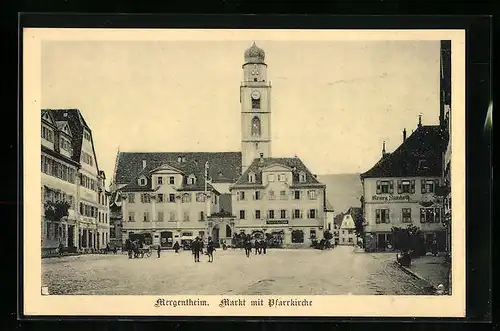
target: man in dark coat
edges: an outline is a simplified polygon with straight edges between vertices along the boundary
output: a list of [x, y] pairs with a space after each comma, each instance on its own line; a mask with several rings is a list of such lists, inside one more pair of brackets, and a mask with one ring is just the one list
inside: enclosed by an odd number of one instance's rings
[[179, 242], [177, 240], [173, 246], [173, 250], [174, 248], [175, 253], [178, 253], [180, 248]]
[[262, 245], [263, 254], [266, 254], [267, 244], [268, 246], [267, 240], [263, 240]]
[[132, 243], [130, 239], [126, 239], [125, 245], [126, 251], [127, 249], [129, 259], [133, 258], [132, 257], [133, 252], [132, 249]]
[[213, 262], [213, 252], [215, 251], [215, 247], [211, 237], [208, 238], [207, 247], [207, 254], [209, 259], [208, 262]]
[[194, 261], [196, 262], [200, 262], [199, 259], [200, 258], [201, 244], [200, 239], [197, 237], [194, 241], [192, 245], [192, 249], [194, 257]]

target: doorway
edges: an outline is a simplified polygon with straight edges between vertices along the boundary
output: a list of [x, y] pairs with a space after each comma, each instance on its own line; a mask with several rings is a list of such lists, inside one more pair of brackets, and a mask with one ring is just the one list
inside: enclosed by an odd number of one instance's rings
[[171, 248], [173, 245], [173, 233], [170, 231], [162, 231], [160, 234], [160, 244], [162, 248]]
[[211, 233], [212, 239], [212, 240], [214, 243], [218, 243], [219, 241], [219, 225], [215, 225], [212, 230], [212, 235]]
[[378, 249], [381, 250], [385, 250], [386, 246], [386, 238], [385, 234], [378, 234], [377, 238], [378, 240]]
[[69, 225], [68, 228], [68, 247], [73, 247], [75, 246], [74, 241], [75, 233], [75, 226], [71, 225]]

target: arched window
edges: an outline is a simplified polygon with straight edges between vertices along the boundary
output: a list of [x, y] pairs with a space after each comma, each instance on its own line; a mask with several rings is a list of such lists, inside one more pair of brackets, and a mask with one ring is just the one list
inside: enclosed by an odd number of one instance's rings
[[252, 136], [260, 136], [261, 134], [261, 125], [260, 120], [258, 117], [254, 117], [252, 120], [252, 126], [251, 130]]

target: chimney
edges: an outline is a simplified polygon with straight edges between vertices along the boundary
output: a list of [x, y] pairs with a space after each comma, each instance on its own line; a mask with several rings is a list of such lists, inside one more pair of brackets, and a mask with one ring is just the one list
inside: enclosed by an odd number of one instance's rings
[[382, 156], [385, 157], [386, 155], [386, 148], [385, 147], [386, 145], [384, 140], [383, 143]]
[[142, 169], [145, 169], [146, 167], [146, 163], [147, 165], [146, 160], [142, 160]]
[[264, 161], [264, 154], [262, 153], [260, 153], [260, 162], [263, 163]]
[[418, 126], [419, 128], [422, 127], [422, 116], [420, 113], [419, 117], [419, 121]]
[[407, 128], [404, 128], [403, 133], [403, 142], [405, 142], [407, 134], [406, 129]]

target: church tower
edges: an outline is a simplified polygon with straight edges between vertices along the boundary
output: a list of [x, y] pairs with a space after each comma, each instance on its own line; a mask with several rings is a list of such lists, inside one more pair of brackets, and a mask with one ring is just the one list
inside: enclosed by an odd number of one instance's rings
[[265, 52], [260, 48], [254, 42], [252, 46], [244, 52], [243, 79], [240, 88], [241, 120], [241, 130], [242, 172], [243, 174], [253, 161], [261, 156], [265, 157], [271, 157], [271, 86], [267, 79], [267, 65], [265, 62]]

